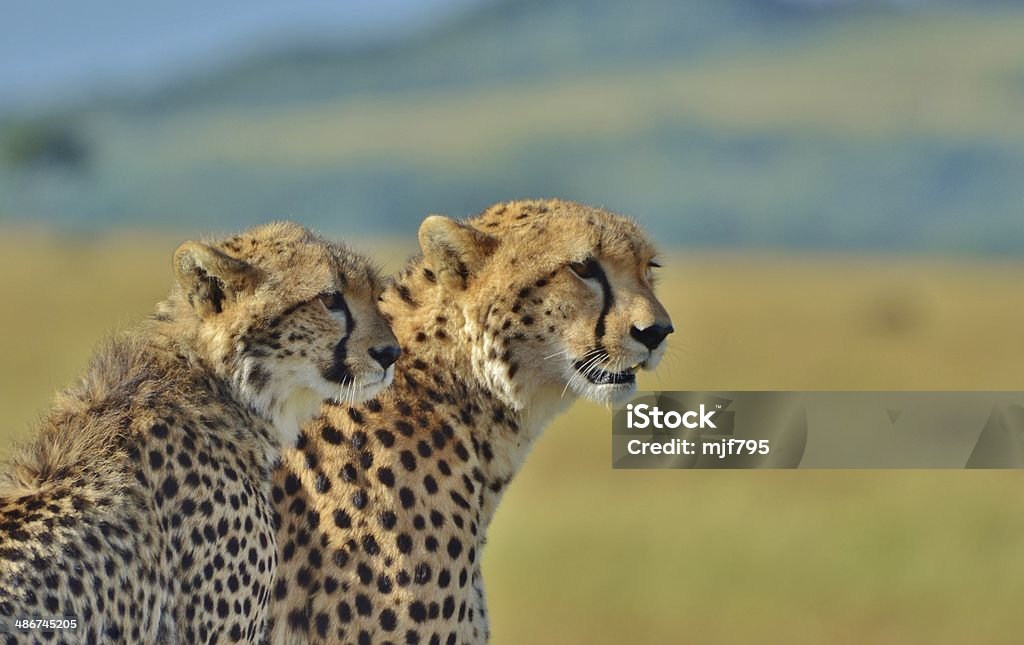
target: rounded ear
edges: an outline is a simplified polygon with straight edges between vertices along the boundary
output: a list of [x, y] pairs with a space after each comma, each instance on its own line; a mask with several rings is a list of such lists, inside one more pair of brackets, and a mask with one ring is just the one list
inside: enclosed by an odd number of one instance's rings
[[469, 280], [486, 262], [498, 245], [497, 239], [473, 228], [446, 217], [432, 214], [421, 223], [418, 236], [421, 249], [427, 263], [445, 286], [450, 289], [465, 289]]
[[185, 293], [189, 303], [199, 314], [204, 317], [221, 313], [226, 303], [235, 300], [241, 294], [252, 290], [256, 285], [256, 270], [246, 262], [231, 257], [211, 246], [198, 242], [189, 241], [182, 244], [175, 252], [173, 258], [173, 267], [176, 279]]

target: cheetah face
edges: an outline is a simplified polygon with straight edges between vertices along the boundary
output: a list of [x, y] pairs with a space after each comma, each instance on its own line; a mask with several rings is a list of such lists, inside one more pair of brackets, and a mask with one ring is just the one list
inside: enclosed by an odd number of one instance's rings
[[325, 400], [358, 402], [374, 397], [391, 383], [400, 348], [388, 324], [376, 306], [383, 282], [368, 261], [293, 224], [271, 224], [214, 245], [186, 242], [175, 255], [175, 267], [182, 293], [195, 315], [198, 335], [211, 363], [242, 399], [275, 424], [285, 445], [295, 441], [299, 426], [311, 417]]
[[234, 379], [241, 391], [260, 408], [277, 411], [276, 415], [304, 420], [310, 417], [324, 400], [355, 403], [374, 397], [392, 382], [395, 362], [400, 354], [399, 344], [376, 308], [377, 294], [370, 290], [342, 286], [346, 281], [338, 280], [340, 284], [326, 285], [322, 293], [315, 297], [292, 305], [263, 323], [263, 319], [255, 321], [235, 348], [239, 359]]
[[673, 332], [672, 320], [654, 293], [655, 251], [636, 224], [624, 217], [569, 202], [516, 202], [509, 206], [499, 205], [464, 223], [437, 216], [426, 219], [419, 236], [425, 257], [442, 285], [462, 307], [471, 336], [473, 369], [479, 377], [516, 409], [526, 409], [540, 402], [575, 395], [605, 404], [621, 401], [636, 391], [636, 371], [654, 369], [664, 355], [667, 336]]
[[548, 301], [562, 318], [562, 331], [545, 340], [555, 357], [564, 357], [561, 372], [565, 390], [571, 390], [580, 396], [602, 403], [614, 403], [629, 397], [636, 389], [636, 372], [641, 369], [654, 370], [666, 351], [666, 339], [674, 330], [667, 313], [653, 294], [653, 270], [659, 266], [653, 259], [618, 258], [594, 252], [580, 261], [571, 262], [551, 279], [558, 285], [552, 289], [558, 294], [558, 304]]

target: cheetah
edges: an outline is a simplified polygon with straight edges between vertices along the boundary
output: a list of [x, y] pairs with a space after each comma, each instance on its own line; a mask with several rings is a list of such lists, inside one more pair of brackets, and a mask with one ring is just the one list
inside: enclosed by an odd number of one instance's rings
[[543, 428], [577, 396], [605, 404], [622, 401], [635, 391], [637, 369], [654, 369], [665, 351], [665, 338], [674, 331], [669, 315], [654, 294], [655, 251], [633, 220], [596, 208], [557, 200], [501, 203], [462, 223], [439, 215], [426, 218], [418, 232], [422, 256], [412, 260], [385, 291], [381, 305], [403, 347], [392, 389], [359, 405], [330, 406], [304, 428], [296, 448], [285, 453], [282, 467], [275, 472], [271, 498], [282, 518], [278, 534], [279, 561], [271, 599], [272, 643], [480, 643], [490, 638], [480, 563], [486, 532], [503, 493]]
[[0, 620], [65, 617], [76, 620], [76, 629], [47, 632], [10, 631], [5, 642], [97, 642], [168, 643], [260, 642], [266, 638], [268, 600], [276, 555], [274, 512], [269, 503], [270, 470], [283, 445], [294, 443], [300, 426], [328, 399], [356, 402], [375, 396], [391, 382], [400, 347], [376, 305], [383, 285], [371, 262], [294, 224], [283, 222], [264, 225], [219, 242], [185, 242], [173, 256], [176, 285], [145, 322], [114, 336], [99, 348], [78, 385], [60, 393], [28, 443], [16, 451], [0, 481]]

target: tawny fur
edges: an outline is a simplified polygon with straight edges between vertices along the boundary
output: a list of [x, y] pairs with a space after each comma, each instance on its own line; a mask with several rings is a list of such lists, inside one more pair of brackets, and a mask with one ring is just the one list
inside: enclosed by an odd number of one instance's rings
[[668, 315], [654, 295], [651, 269], [654, 250], [634, 221], [602, 210], [557, 200], [502, 203], [463, 223], [430, 216], [419, 229], [424, 256], [413, 260], [385, 292], [382, 305], [403, 348], [392, 388], [362, 405], [327, 406], [320, 417], [304, 427], [297, 450], [287, 451], [274, 479], [273, 501], [283, 520], [278, 534], [279, 560], [271, 607], [274, 643], [480, 643], [489, 637], [480, 561], [488, 527], [499, 500], [543, 427], [578, 395], [607, 404], [633, 393], [632, 368], [653, 368], [664, 351], [664, 343], [652, 348], [636, 341], [631, 329], [671, 328]]
[[[273, 512], [268, 503], [269, 470], [281, 442], [304, 418], [285, 418], [282, 401], [312, 389], [318, 402], [360, 391], [373, 395], [388, 383], [389, 371], [363, 357], [368, 348], [395, 344], [394, 336], [374, 305], [382, 285], [369, 262], [292, 224], [276, 222], [219, 242], [183, 244], [175, 255], [176, 286], [146, 322], [101, 344], [79, 384], [59, 394], [29, 440], [15, 451], [0, 479], [0, 616], [6, 618], [74, 617], [79, 627], [55, 634], [66, 642], [198, 643], [216, 640], [257, 642], [265, 637], [266, 608], [276, 557]], [[341, 292], [352, 310], [362, 311], [353, 330], [326, 307], [319, 296]], [[336, 347], [347, 342], [347, 384], [307, 375], [338, 368]], [[33, 642], [47, 636], [44, 632], [13, 632], [12, 639]]]

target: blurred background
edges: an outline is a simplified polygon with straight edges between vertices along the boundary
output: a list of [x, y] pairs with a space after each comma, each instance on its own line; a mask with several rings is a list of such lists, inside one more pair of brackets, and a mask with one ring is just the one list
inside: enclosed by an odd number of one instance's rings
[[[644, 389], [1024, 389], [1024, 4], [1009, 0], [383, 0], [373, 3], [247, 0], [120, 1], [0, 0], [0, 357], [0, 457], [27, 432], [56, 389], [74, 378], [101, 336], [144, 315], [171, 285], [170, 254], [179, 241], [285, 216], [352, 241], [394, 272], [414, 250], [417, 225], [428, 212], [465, 217], [506, 198], [559, 196], [635, 215], [665, 251], [660, 290], [678, 330], [663, 368], [640, 383]], [[542, 438], [497, 515], [484, 559], [495, 643], [645, 642], [910, 643], [1019, 642], [1024, 578], [1024, 480], [1015, 472], [635, 472], [610, 469], [610, 415], [602, 408], [580, 402]]]

